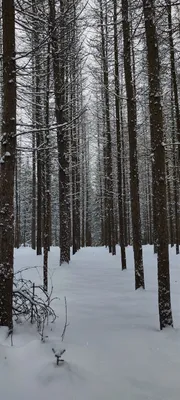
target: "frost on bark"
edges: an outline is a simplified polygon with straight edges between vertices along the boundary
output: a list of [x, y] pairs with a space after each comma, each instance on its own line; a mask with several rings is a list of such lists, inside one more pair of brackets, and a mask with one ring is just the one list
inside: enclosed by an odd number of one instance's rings
[[166, 190], [165, 163], [165, 151], [163, 141], [164, 137], [163, 126], [163, 120], [161, 100], [160, 75], [160, 68], [159, 55], [155, 18], [154, 4], [153, 0], [143, 0], [143, 6], [145, 25], [147, 48], [148, 75], [149, 83], [149, 100], [150, 118], [151, 142], [154, 166], [152, 171], [154, 184], [153, 189], [153, 193], [156, 211], [157, 248], [158, 268], [158, 291], [159, 311], [160, 329], [173, 325], [171, 306], [170, 287], [169, 259], [168, 248], [168, 236], [167, 213]]
[[124, 51], [124, 66], [127, 100], [128, 122], [129, 145], [130, 155], [130, 184], [131, 204], [133, 239], [134, 260], [135, 266], [135, 288], [137, 289], [145, 286], [144, 279], [143, 258], [142, 254], [141, 231], [140, 206], [139, 195], [139, 179], [138, 172], [137, 149], [137, 135], [136, 128], [137, 130], [136, 100], [134, 90], [133, 78], [131, 60], [131, 51], [130, 32], [130, 28], [128, 6], [128, 0], [122, 0], [122, 19], [123, 29]]
[[0, 326], [8, 326], [11, 330], [12, 326], [12, 297], [13, 275], [13, 257], [14, 235], [14, 209], [13, 205], [14, 187], [15, 158], [16, 150], [16, 76], [15, 53], [15, 23], [14, 0], [3, 0], [2, 3], [3, 29], [3, 114], [1, 151], [0, 164], [0, 250]]

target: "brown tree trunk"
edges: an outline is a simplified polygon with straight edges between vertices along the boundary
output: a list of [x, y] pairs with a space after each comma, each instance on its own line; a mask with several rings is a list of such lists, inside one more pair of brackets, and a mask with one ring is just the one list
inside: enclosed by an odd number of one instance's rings
[[76, 122], [75, 122], [77, 110], [77, 106], [76, 79], [77, 79], [76, 74], [76, 60], [75, 62], [76, 56], [76, 37], [75, 28], [76, 14], [74, 9], [73, 11], [73, 22], [71, 28], [72, 39], [71, 40], [71, 60], [72, 66], [71, 64], [70, 80], [71, 84], [70, 85], [70, 111], [71, 127], [70, 131], [71, 139], [71, 146], [72, 168], [72, 250], [73, 256], [77, 251], [79, 246], [78, 243], [78, 220], [79, 222], [78, 214], [77, 199], [79, 195], [77, 191], [77, 185], [78, 159], [77, 136], [78, 131]]
[[15, 52], [15, 19], [14, 0], [2, 0], [3, 32], [3, 114], [1, 151], [0, 166], [0, 246], [0, 326], [8, 326], [11, 330], [13, 326], [12, 315], [12, 300], [13, 278], [13, 258], [14, 236], [14, 203], [13, 205], [14, 187], [15, 157], [16, 153], [16, 75]]
[[122, 159], [121, 165], [122, 171], [122, 186], [123, 184], [122, 191], [123, 209], [124, 230], [124, 235], [125, 247], [127, 247], [129, 243], [128, 240], [128, 228], [127, 207], [127, 190], [126, 183], [127, 185], [126, 178], [126, 172], [125, 174], [126, 168], [125, 155], [124, 136], [124, 124], [122, 112], [122, 104], [120, 104], [120, 113], [121, 131], [121, 136]]
[[[50, 18], [50, 25], [52, 49], [54, 80], [55, 107], [56, 113], [56, 121], [58, 126], [57, 131], [58, 157], [59, 167], [59, 198], [60, 220], [60, 265], [63, 263], [69, 263], [70, 259], [70, 225], [69, 221], [70, 217], [69, 192], [68, 162], [67, 158], [68, 144], [67, 130], [63, 126], [65, 123], [65, 84], [64, 80], [65, 76], [65, 50], [64, 46], [65, 24], [64, 4], [61, 1], [60, 37], [58, 41], [58, 33], [55, 6], [55, 0], [49, 0]], [[61, 55], [61, 64], [60, 62], [59, 52]]]
[[[41, 255], [42, 253], [42, 181], [43, 177], [42, 170], [42, 159], [41, 150], [42, 152], [41, 143], [42, 145], [41, 138], [41, 133], [37, 132], [36, 136], [37, 156], [37, 214], [36, 212], [37, 218], [37, 242], [36, 247], [37, 255]], [[41, 115], [40, 117], [41, 109], [41, 98], [39, 93], [40, 91], [40, 68], [39, 70], [40, 62], [38, 54], [36, 57], [36, 112], [36, 128], [38, 131], [41, 127]]]
[[178, 200], [179, 196], [179, 189], [178, 191], [179, 183], [179, 173], [177, 167], [178, 169], [177, 155], [175, 143], [176, 141], [175, 127], [174, 114], [174, 102], [173, 89], [172, 74], [171, 76], [171, 134], [173, 146], [172, 147], [173, 170], [173, 190], [174, 210], [174, 215], [175, 219], [174, 223], [175, 227], [175, 235], [176, 253], [178, 256], [179, 252], [179, 204]]
[[92, 245], [91, 223], [90, 212], [90, 193], [89, 195], [90, 190], [89, 167], [89, 145], [88, 141], [87, 141], [85, 149], [85, 158], [86, 168], [85, 166], [86, 176], [85, 189], [86, 193], [85, 198], [85, 227], [86, 245], [87, 247], [91, 247]]
[[119, 222], [120, 242], [121, 256], [121, 262], [122, 270], [126, 269], [126, 258], [124, 233], [124, 229], [123, 206], [123, 200], [122, 177], [122, 162], [121, 158], [122, 152], [121, 145], [120, 122], [120, 98], [119, 75], [119, 68], [118, 45], [118, 41], [117, 18], [117, 0], [114, 0], [114, 56], [115, 68], [114, 72], [115, 78], [115, 96], [116, 118], [116, 129], [117, 151], [117, 157], [118, 177], [117, 175], [118, 181], [118, 200]]
[[35, 148], [36, 144], [35, 138], [35, 134], [33, 132], [32, 137], [32, 214], [31, 233], [31, 241], [32, 249], [35, 250], [36, 248], [36, 152]]
[[[107, 191], [106, 189], [107, 197], [108, 229], [109, 237], [108, 244], [110, 253], [111, 251], [114, 256], [116, 252], [115, 239], [114, 218], [113, 195], [113, 187], [112, 164], [112, 159], [111, 136], [110, 115], [109, 92], [109, 74], [108, 70], [107, 47], [107, 36], [105, 41], [104, 24], [107, 29], [107, 20], [105, 25], [104, 23], [103, 8], [102, 0], [100, 0], [100, 14], [101, 36], [102, 56], [103, 74], [104, 94], [105, 106], [106, 128], [106, 138], [107, 142], [106, 149], [106, 157], [107, 155], [106, 163], [107, 181], [106, 179], [107, 187]], [[106, 9], [105, 20], [107, 19], [107, 11]]]
[[[80, 122], [78, 118], [78, 120], [76, 130], [76, 177], [76, 211], [77, 227], [76, 231], [77, 239], [77, 250], [80, 250]], [[79, 115], [80, 111], [80, 95], [79, 91], [80, 83], [78, 78], [76, 77], [76, 86], [77, 106], [77, 115]]]
[[18, 154], [16, 150], [15, 170], [15, 201], [16, 205], [15, 214], [15, 230], [14, 228], [15, 235], [14, 242], [15, 248], [19, 248], [20, 246], [20, 210], [19, 205], [20, 207], [19, 196], [18, 178]]
[[[176, 71], [175, 62], [174, 44], [173, 37], [172, 16], [171, 7], [171, 0], [166, 0], [167, 9], [168, 17], [168, 29], [169, 39], [170, 53], [171, 75], [172, 89], [174, 93], [172, 94], [171, 99], [172, 105], [171, 103], [172, 110], [171, 111], [172, 124], [174, 124], [174, 112], [173, 105], [175, 105], [176, 126], [177, 130], [177, 136], [179, 143], [180, 141], [180, 119], [179, 102], [178, 91]], [[174, 178], [175, 178], [174, 185], [175, 208], [175, 218], [176, 240], [176, 254], [179, 254], [179, 221], [178, 204], [178, 200], [177, 179], [179, 182], [179, 177], [176, 171], [174, 170]], [[174, 169], [177, 168], [176, 167], [175, 156], [175, 146], [173, 146], [173, 151]], [[172, 128], [173, 132], [173, 140], [175, 143], [175, 127]], [[180, 144], [178, 147], [178, 156], [180, 160]], [[174, 98], [174, 103], [173, 100], [173, 96]]]
[[[32, 210], [31, 231], [31, 245], [33, 250], [37, 249], [36, 248], [36, 148], [36, 135], [33, 131], [32, 136]], [[35, 58], [35, 54], [33, 54], [32, 61], [32, 125], [34, 131], [36, 129], [36, 79]], [[34, 28], [32, 32], [32, 47], [35, 47], [35, 43], [36, 35], [35, 31], [36, 29], [36, 24], [34, 24]], [[36, 13], [35, 0], [32, 0], [32, 9], [34, 15]]]
[[126, 87], [127, 97], [128, 121], [129, 144], [130, 154], [130, 178], [131, 200], [131, 205], [133, 236], [134, 263], [135, 265], [135, 288], [137, 289], [141, 287], [144, 288], [145, 286], [144, 279], [143, 258], [142, 254], [141, 231], [140, 206], [139, 197], [139, 182], [138, 171], [137, 148], [137, 134], [136, 130], [137, 128], [136, 101], [134, 89], [132, 69], [131, 62], [131, 51], [130, 32], [130, 28], [128, 6], [128, 0], [122, 0], [122, 10], [123, 28], [124, 50], [124, 66]]
[[[78, 248], [77, 237], [77, 205], [76, 201], [77, 191], [77, 160], [76, 156], [77, 156], [76, 135], [77, 131], [76, 130], [76, 126], [72, 126], [74, 125], [73, 120], [74, 115], [75, 117], [75, 113], [72, 112], [72, 120], [71, 125], [72, 123], [71, 132], [71, 140], [72, 160], [72, 251], [73, 255], [77, 252]], [[75, 95], [73, 92], [71, 102], [73, 102], [74, 97], [75, 99]], [[71, 103], [71, 107], [73, 110], [73, 106]]]
[[167, 193], [168, 215], [168, 222], [169, 220], [168, 227], [168, 243], [172, 244], [171, 245], [172, 248], [174, 244], [173, 229], [173, 221], [172, 217], [173, 213], [172, 207], [171, 190], [170, 184], [169, 167], [168, 160], [166, 160], [166, 181]]
[[[36, 189], [33, 187], [33, 208], [35, 205], [35, 191], [37, 191], [37, 206], [36, 213], [33, 211], [32, 230], [33, 240], [34, 242], [35, 228], [35, 223], [34, 219], [35, 213], [37, 218], [36, 223], [37, 232], [36, 239], [36, 249], [37, 255], [42, 255], [42, 203], [43, 205], [42, 198], [42, 184], [43, 176], [42, 171], [41, 146], [42, 142], [40, 129], [42, 128], [42, 117], [41, 113], [42, 111], [41, 92], [40, 94], [41, 88], [41, 63], [40, 52], [38, 47], [39, 43], [39, 29], [37, 21], [35, 19], [33, 36], [35, 49], [36, 49], [35, 53], [34, 64], [34, 70], [35, 78], [34, 76], [35, 90], [35, 110], [34, 114], [35, 120], [35, 127], [37, 131], [36, 136], [37, 158], [37, 181], [33, 172], [33, 186], [34, 184], [36, 180], [37, 185]], [[36, 0], [32, 0], [32, 6], [33, 14], [36, 15], [37, 11], [37, 7]], [[33, 169], [35, 169], [35, 154], [33, 154]], [[33, 136], [33, 145], [36, 139]]]
[[50, 226], [51, 220], [50, 216], [51, 214], [51, 203], [50, 190], [51, 186], [50, 169], [50, 151], [49, 147], [50, 143], [49, 136], [49, 97], [50, 75], [50, 43], [48, 43], [47, 52], [47, 58], [45, 67], [47, 80], [46, 81], [45, 94], [46, 92], [45, 101], [45, 106], [46, 114], [45, 121], [46, 125], [45, 140], [44, 162], [45, 160], [44, 170], [45, 174], [44, 179], [45, 186], [44, 209], [44, 221], [43, 244], [44, 252], [43, 265], [43, 278], [44, 290], [48, 291], [48, 252], [50, 249], [50, 242], [51, 242], [50, 238], [51, 224]]
[[[177, 136], [179, 143], [180, 141], [180, 114], [179, 105], [178, 90], [176, 73], [175, 62], [174, 47], [173, 36], [172, 23], [171, 4], [171, 0], [166, 0], [168, 16], [168, 29], [169, 37], [170, 53], [171, 73], [173, 87], [174, 93], [174, 98], [176, 117]], [[179, 158], [180, 160], [180, 144], [178, 147]]]
[[100, 242], [103, 247], [104, 243], [104, 222], [103, 203], [103, 197], [102, 178], [102, 168], [101, 164], [100, 145], [100, 129], [99, 116], [98, 99], [97, 101], [97, 113], [96, 117], [97, 121], [97, 136], [98, 154], [98, 170], [99, 174], [98, 179], [99, 183], [100, 201], [100, 223], [101, 229]]
[[151, 138], [154, 167], [153, 170], [154, 192], [153, 192], [156, 210], [157, 244], [158, 272], [158, 291], [159, 311], [160, 329], [173, 325], [171, 306], [170, 289], [169, 259], [168, 248], [168, 236], [167, 215], [166, 192], [165, 165], [165, 151], [163, 143], [164, 138], [163, 127], [163, 119], [161, 101], [160, 74], [159, 52], [155, 22], [154, 0], [143, 0], [143, 8], [145, 21], [145, 25], [147, 48], [148, 76], [149, 82], [149, 98], [150, 120]]
[[81, 163], [81, 208], [82, 212], [81, 217], [81, 246], [84, 247], [85, 245], [85, 173], [84, 169], [85, 163], [85, 147], [86, 133], [86, 129], [84, 121], [84, 116], [82, 116], [81, 125], [82, 123], [82, 138], [81, 143], [82, 149], [82, 153], [81, 158], [82, 156]]

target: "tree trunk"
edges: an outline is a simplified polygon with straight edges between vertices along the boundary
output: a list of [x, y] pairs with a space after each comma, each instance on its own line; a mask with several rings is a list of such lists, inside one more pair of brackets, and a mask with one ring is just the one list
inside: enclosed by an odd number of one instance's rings
[[[64, 80], [65, 74], [65, 51], [64, 46], [65, 24], [64, 5], [61, 1], [60, 36], [58, 43], [58, 31], [55, 8], [55, 0], [49, 0], [50, 18], [50, 25], [52, 49], [54, 80], [55, 108], [56, 113], [57, 131], [58, 156], [59, 168], [59, 199], [60, 221], [60, 265], [63, 263], [69, 263], [70, 259], [70, 233], [69, 229], [70, 225], [69, 220], [70, 216], [69, 195], [69, 185], [67, 151], [68, 153], [68, 143], [67, 130], [63, 126], [65, 123], [65, 84]], [[60, 61], [59, 52], [61, 55], [61, 63]], [[59, 42], [61, 47], [59, 50]]]
[[153, 176], [152, 178], [154, 182], [154, 198], [156, 210], [157, 243], [158, 273], [158, 291], [159, 311], [160, 329], [173, 325], [171, 306], [170, 289], [169, 259], [168, 248], [168, 236], [167, 215], [166, 192], [165, 165], [165, 151], [163, 143], [164, 138], [163, 127], [163, 119], [161, 101], [160, 74], [160, 67], [158, 45], [155, 21], [154, 23], [155, 17], [154, 4], [153, 0], [143, 0], [143, 8], [145, 21], [145, 25], [147, 48], [148, 76], [149, 82], [149, 98], [150, 120], [152, 151], [154, 161]]
[[130, 28], [128, 6], [128, 0], [122, 0], [122, 10], [123, 28], [124, 50], [124, 66], [126, 87], [127, 97], [128, 121], [129, 144], [130, 154], [130, 181], [131, 201], [131, 205], [133, 236], [134, 263], [135, 265], [135, 290], [141, 287], [144, 288], [145, 286], [144, 279], [143, 258], [142, 254], [141, 231], [140, 206], [139, 197], [139, 180], [138, 171], [137, 148], [137, 135], [136, 128], [137, 130], [136, 100], [135, 96], [132, 72], [131, 59], [131, 55]]
[[14, 203], [13, 205], [14, 187], [15, 157], [16, 153], [16, 75], [15, 52], [15, 17], [14, 0], [2, 0], [3, 32], [3, 110], [2, 137], [1, 148], [0, 171], [0, 194], [1, 192], [0, 201], [0, 326], [8, 326], [11, 330], [13, 326], [12, 315], [12, 300], [13, 278], [13, 258], [14, 236]]
[[175, 227], [175, 235], [176, 253], [178, 256], [179, 252], [179, 204], [178, 200], [179, 196], [179, 189], [178, 191], [179, 183], [179, 173], [177, 169], [178, 167], [177, 158], [176, 145], [175, 147], [176, 137], [175, 130], [174, 109], [174, 102], [173, 89], [172, 74], [171, 77], [171, 134], [173, 146], [172, 147], [173, 170], [173, 190], [174, 210], [174, 215], [175, 219], [174, 223]]
[[16, 206], [15, 211], [15, 227], [14, 231], [15, 235], [14, 242], [15, 248], [17, 248], [17, 250], [20, 246], [20, 209], [19, 204], [20, 206], [19, 197], [19, 190], [20, 192], [18, 185], [18, 154], [16, 150], [15, 170], [15, 202]]
[[117, 20], [117, 0], [114, 0], [114, 56], [115, 68], [114, 72], [115, 78], [115, 96], [116, 118], [116, 129], [117, 151], [117, 160], [118, 174], [117, 178], [118, 182], [118, 200], [119, 222], [120, 242], [121, 256], [121, 262], [122, 270], [126, 269], [126, 258], [124, 233], [124, 229], [123, 206], [123, 200], [122, 177], [122, 162], [121, 158], [122, 152], [121, 146], [120, 123], [120, 98], [119, 75], [119, 66], [118, 47], [118, 43]]
[[87, 247], [91, 247], [92, 245], [91, 225], [91, 221], [90, 214], [91, 216], [90, 209], [90, 196], [89, 194], [90, 190], [89, 167], [89, 142], [86, 137], [87, 142], [85, 144], [85, 162], [86, 166], [85, 169], [86, 173], [85, 186], [85, 194], [86, 192], [85, 199], [85, 227], [86, 245]]
[[[43, 184], [42, 186], [43, 175], [42, 166], [41, 147], [42, 141], [40, 129], [42, 128], [42, 113], [41, 88], [41, 69], [42, 61], [40, 55], [40, 51], [38, 47], [40, 38], [39, 37], [39, 29], [38, 24], [36, 19], [33, 27], [34, 31], [33, 36], [35, 49], [34, 68], [35, 78], [34, 76], [35, 90], [35, 127], [37, 131], [36, 136], [37, 158], [37, 180], [36, 180], [34, 175], [33, 177], [33, 184], [37, 181], [37, 208], [36, 217], [37, 218], [36, 225], [37, 229], [36, 244], [36, 249], [37, 255], [42, 255], [42, 203], [43, 205], [42, 198], [42, 192]], [[37, 7], [36, 0], [32, 0], [32, 8], [34, 16], [38, 12]], [[33, 232], [35, 227], [34, 214], [35, 214], [33, 209], [33, 219], [32, 223], [33, 227]], [[33, 187], [33, 198], [35, 194], [35, 189]], [[35, 162], [35, 155], [33, 155], [33, 162]], [[34, 206], [35, 200], [34, 198], [33, 203], [33, 208]], [[35, 168], [35, 165], [32, 167]], [[34, 137], [33, 140], [34, 143]], [[34, 231], [33, 234], [34, 237]]]
[[43, 244], [44, 250], [43, 267], [43, 278], [44, 290], [48, 291], [48, 252], [50, 249], [50, 232], [51, 228], [50, 225], [51, 217], [50, 219], [51, 209], [51, 205], [50, 190], [51, 186], [50, 169], [50, 152], [49, 147], [50, 143], [49, 136], [49, 97], [50, 75], [50, 41], [47, 48], [47, 59], [45, 65], [46, 74], [45, 101], [45, 108], [46, 112], [45, 123], [46, 125], [45, 140], [44, 162], [45, 160], [44, 170], [45, 174], [44, 179], [45, 187], [44, 210], [44, 221]]
[[[179, 105], [178, 90], [176, 73], [175, 62], [174, 47], [173, 36], [172, 23], [171, 4], [171, 0], [166, 0], [168, 17], [168, 27], [169, 39], [170, 53], [171, 73], [171, 77], [173, 86], [174, 94], [174, 98], [176, 117], [177, 136], [179, 143], [180, 141], [180, 114]], [[178, 147], [179, 160], [180, 162], [180, 143]]]
[[[113, 187], [112, 164], [112, 159], [111, 136], [110, 115], [109, 92], [109, 73], [108, 69], [107, 48], [107, 36], [105, 41], [104, 24], [107, 29], [107, 20], [105, 25], [104, 23], [103, 8], [102, 0], [100, 0], [100, 14], [101, 36], [102, 57], [103, 73], [104, 94], [105, 106], [106, 128], [106, 142], [107, 140], [106, 149], [106, 157], [107, 155], [106, 163], [106, 167], [107, 177], [106, 181], [107, 185], [106, 194], [107, 198], [108, 228], [109, 238], [108, 239], [109, 252], [112, 252], [113, 256], [116, 252], [115, 241], [114, 218], [113, 195]], [[105, 19], [107, 19], [107, 9], [106, 12]]]
[[[32, 210], [31, 231], [31, 245], [33, 250], [37, 249], [36, 248], [36, 148], [36, 135], [33, 131], [32, 136]], [[36, 102], [36, 81], [35, 60], [35, 54], [33, 54], [32, 61], [32, 123], [33, 129], [36, 129], [36, 106], [35, 108]], [[35, 47], [35, 31], [36, 27], [35, 25], [32, 34], [32, 47]], [[35, 0], [32, 0], [32, 11], [34, 15], [36, 11], [35, 3]]]

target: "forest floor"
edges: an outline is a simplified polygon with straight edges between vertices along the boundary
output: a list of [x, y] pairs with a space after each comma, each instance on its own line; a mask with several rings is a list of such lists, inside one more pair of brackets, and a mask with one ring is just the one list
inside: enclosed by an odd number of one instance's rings
[[[6, 339], [2, 327], [0, 331], [0, 399], [5, 400], [48, 400], [52, 399], [71, 400], [179, 400], [180, 387], [180, 256], [175, 256], [175, 248], [170, 250], [171, 270], [172, 304], [175, 329], [169, 328], [159, 332], [157, 295], [156, 259], [151, 246], [144, 246], [144, 253], [146, 290], [134, 291], [134, 276], [132, 247], [127, 249], [128, 270], [122, 272], [120, 268], [119, 253], [113, 258], [105, 248], [87, 248], [80, 251], [73, 257], [69, 266], [58, 267], [59, 253], [58, 248], [52, 248], [50, 255], [50, 275], [53, 283], [55, 296], [60, 296], [60, 300], [55, 300], [54, 307], [59, 317], [54, 325], [46, 329], [48, 337], [45, 343], [42, 343], [34, 327], [29, 324], [15, 326], [15, 331], [13, 337], [13, 347], [10, 346], [10, 339]], [[25, 276], [38, 283], [42, 283], [42, 258], [29, 248], [21, 248], [15, 252], [15, 260], [16, 270], [26, 267], [36, 266], [39, 268], [24, 272]], [[63, 344], [61, 344], [61, 336], [64, 324], [64, 296], [67, 296], [69, 324]], [[66, 351], [64, 355], [64, 362], [58, 367], [51, 348], [65, 347]]]

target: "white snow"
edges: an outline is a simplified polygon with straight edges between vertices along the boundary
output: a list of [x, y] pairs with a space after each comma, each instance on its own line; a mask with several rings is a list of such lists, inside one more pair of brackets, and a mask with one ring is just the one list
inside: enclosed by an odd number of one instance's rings
[[[33, 326], [27, 324], [16, 326], [13, 338], [13, 347], [10, 347], [10, 338], [6, 339], [5, 330], [0, 328], [0, 399], [5, 400], [47, 400], [51, 399], [72, 400], [179, 400], [180, 386], [180, 257], [175, 255], [175, 249], [170, 249], [171, 270], [172, 304], [175, 329], [168, 328], [160, 333], [158, 320], [157, 297], [156, 259], [151, 246], [144, 246], [146, 290], [134, 291], [134, 276], [132, 247], [127, 249], [128, 270], [122, 272], [120, 268], [120, 253], [113, 257], [103, 248], [89, 248], [83, 249], [74, 256], [69, 266], [58, 267], [59, 249], [53, 247], [50, 254], [50, 274], [54, 287], [54, 295], [60, 297], [61, 301], [56, 300], [54, 306], [59, 317], [55, 325], [48, 328], [46, 333], [48, 337], [45, 343], [41, 343], [40, 339]], [[37, 283], [41, 283], [42, 271], [42, 258], [29, 248], [21, 248], [15, 252], [15, 260], [16, 270], [32, 266], [38, 266], [30, 271], [24, 271], [25, 276], [30, 278]], [[64, 296], [67, 297], [69, 325], [63, 343], [61, 343], [61, 336], [64, 324]], [[65, 348], [64, 361], [57, 366], [52, 349]]]

